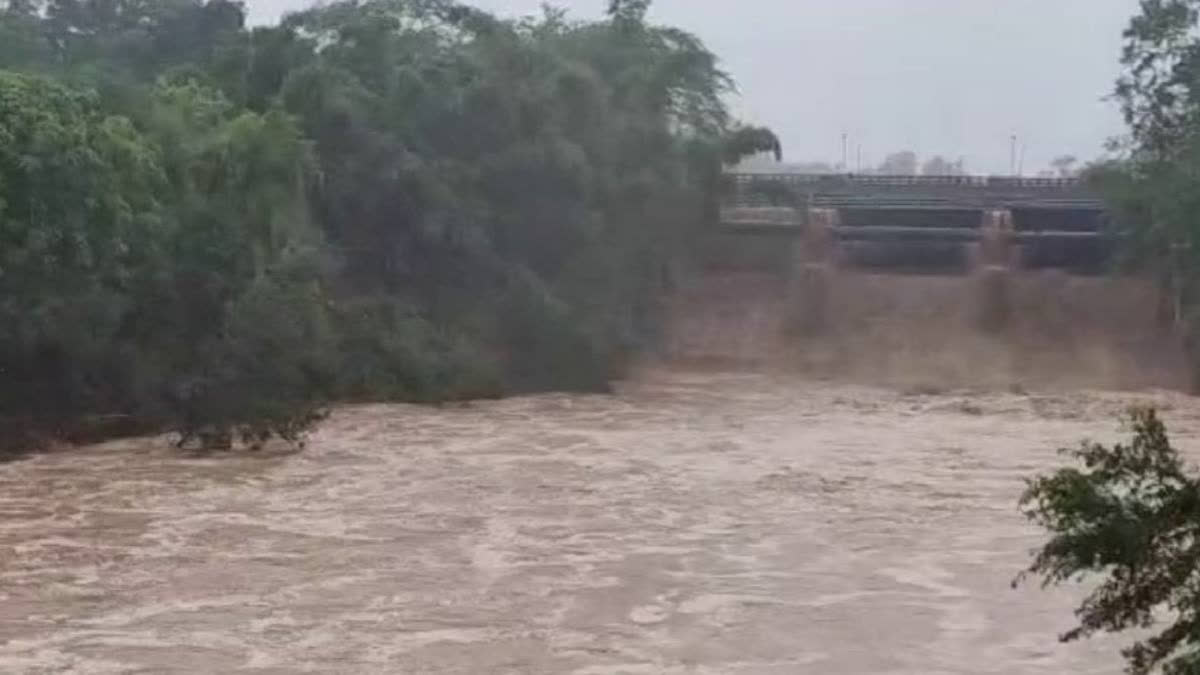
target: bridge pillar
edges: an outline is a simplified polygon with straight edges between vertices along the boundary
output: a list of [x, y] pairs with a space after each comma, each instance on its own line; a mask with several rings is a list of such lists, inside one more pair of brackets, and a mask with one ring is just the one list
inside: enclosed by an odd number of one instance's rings
[[1013, 237], [1014, 229], [1012, 212], [1006, 209], [985, 211], [981, 225], [981, 238], [976, 255], [975, 266], [994, 266], [1011, 267], [1013, 262]]
[[837, 243], [835, 230], [840, 220], [840, 214], [837, 209], [819, 208], [809, 208], [806, 215], [804, 230], [804, 234], [800, 239], [797, 254], [798, 262], [805, 263], [818, 263], [823, 264], [836, 262], [836, 247]]
[[809, 208], [807, 212], [804, 234], [797, 243], [789, 283], [789, 302], [792, 308], [791, 326], [798, 333], [812, 335], [824, 332], [828, 321], [832, 278], [836, 264], [836, 228], [840, 216], [836, 209]]
[[1013, 220], [1011, 210], [994, 210], [984, 212], [981, 230], [981, 239], [974, 256], [972, 272], [976, 295], [975, 306], [977, 323], [982, 330], [993, 332], [1002, 331], [1007, 325], [1011, 312], [1011, 271], [1013, 259], [1012, 241], [1013, 237]]

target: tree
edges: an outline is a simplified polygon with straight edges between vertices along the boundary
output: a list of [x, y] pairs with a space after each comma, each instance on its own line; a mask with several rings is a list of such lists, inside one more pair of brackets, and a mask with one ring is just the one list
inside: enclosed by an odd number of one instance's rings
[[41, 32], [40, 4], [31, 0], [8, 0], [8, 3], [0, 2], [0, 67], [12, 67], [35, 68], [40, 64], [50, 61], [50, 46]]
[[915, 152], [906, 150], [887, 155], [885, 159], [878, 169], [878, 173], [885, 175], [900, 175], [907, 176], [916, 175], [918, 171], [918, 158]]
[[110, 347], [123, 330], [123, 316], [143, 277], [146, 261], [154, 259], [163, 240], [163, 213], [159, 194], [165, 180], [154, 149], [125, 118], [104, 116], [95, 96], [73, 90], [46, 78], [0, 71], [0, 250], [0, 368], [8, 385], [0, 389], [0, 415], [39, 418], [64, 418], [122, 402], [119, 356]]
[[1160, 666], [1170, 675], [1200, 672], [1200, 476], [1184, 465], [1176, 449], [1171, 446], [1164, 426], [1153, 409], [1138, 409], [1131, 412], [1132, 441], [1108, 447], [1090, 442], [1066, 454], [1083, 466], [1067, 468], [1031, 480], [1021, 502], [1025, 515], [1052, 534], [1025, 573], [1042, 577], [1044, 587], [1100, 575], [1102, 580], [1076, 610], [1081, 625], [1060, 636], [1063, 641], [1077, 640], [1098, 633], [1150, 628], [1166, 623], [1166, 628], [1124, 650], [1130, 674], [1145, 675]]
[[[319, 60], [294, 70], [283, 82], [282, 98], [314, 140], [324, 178], [315, 199], [327, 237], [345, 253], [350, 281], [359, 293], [404, 293], [421, 311], [441, 314], [446, 322], [469, 321], [484, 342], [500, 342], [502, 357], [520, 387], [544, 386], [521, 373], [588, 372], [595, 387], [604, 384], [615, 354], [638, 339], [640, 323], [652, 322], [645, 300], [661, 293], [661, 264], [690, 245], [689, 232], [711, 217], [722, 165], [758, 151], [779, 152], [778, 139], [767, 130], [733, 125], [721, 97], [732, 87], [711, 53], [691, 34], [645, 23], [646, 2], [614, 3], [609, 22], [571, 24], [555, 13], [516, 23], [459, 20], [450, 3], [338, 3], [295, 16], [287, 24], [323, 43]], [[581, 344], [574, 357], [558, 349], [528, 350], [529, 334], [553, 326], [564, 344]], [[489, 317], [496, 309], [526, 301], [536, 306]], [[562, 353], [562, 363], [553, 367], [528, 361]], [[474, 305], [495, 292], [487, 309]]]
[[291, 117], [276, 109], [263, 114], [237, 110], [221, 93], [190, 81], [181, 84], [161, 83], [155, 90], [147, 127], [161, 149], [163, 168], [171, 179], [169, 252], [162, 285], [138, 303], [137, 322], [155, 322], [153, 352], [161, 360], [164, 392], [147, 404], [187, 438], [228, 439], [230, 431], [257, 442], [276, 434], [293, 441], [329, 395], [326, 351], [332, 339], [319, 260], [320, 237], [311, 220], [306, 193], [315, 168], [310, 146]]
[[952, 162], [939, 155], [931, 158], [921, 165], [921, 174], [929, 176], [958, 176], [965, 175], [964, 160], [960, 158], [959, 160]]
[[1132, 18], [1124, 34], [1125, 41], [1121, 61], [1126, 70], [1118, 81], [1115, 92], [1131, 132], [1131, 139], [1139, 153], [1157, 157], [1170, 157], [1178, 146], [1179, 140], [1193, 135], [1200, 121], [1196, 112], [1200, 104], [1200, 83], [1195, 76], [1200, 64], [1200, 50], [1195, 29], [1200, 18], [1200, 0], [1153, 0], [1140, 3], [1141, 13]]
[[1185, 332], [1194, 335], [1200, 330], [1200, 222], [1196, 193], [1200, 192], [1200, 81], [1200, 0], [1154, 0], [1140, 3], [1140, 11], [1126, 28], [1122, 63], [1125, 69], [1114, 90], [1129, 128], [1129, 135], [1111, 145], [1119, 154], [1114, 160], [1088, 170], [1089, 179], [1106, 195], [1124, 243], [1125, 257], [1156, 275], [1172, 301], [1175, 322]]
[[702, 228], [714, 222], [722, 168], [757, 152], [782, 153], [773, 132], [733, 121], [724, 101], [734, 84], [696, 35], [647, 21], [649, 0], [614, 0], [604, 21], [574, 22], [550, 8], [541, 17], [508, 22], [453, 0], [339, 0], [288, 16], [277, 25], [246, 29], [242, 4], [231, 0], [9, 0], [0, 17], [0, 74], [0, 269], [1, 367], [21, 368], [21, 378], [0, 380], [0, 418], [28, 413], [125, 414], [167, 425], [215, 446], [272, 432], [290, 437], [330, 398], [432, 400], [543, 388], [605, 388], [630, 350], [654, 339], [671, 262], [691, 254]]
[[609, 0], [607, 12], [610, 17], [615, 20], [634, 22], [640, 24], [644, 22], [645, 17], [652, 0]]
[[1055, 158], [1050, 163], [1053, 170], [1057, 173], [1058, 177], [1067, 178], [1077, 175], [1079, 171], [1075, 168], [1078, 160], [1074, 155], [1064, 155]]
[[290, 118], [280, 112], [239, 114], [220, 94], [193, 83], [158, 86], [140, 132], [127, 118], [102, 115], [99, 97], [67, 88], [46, 78], [0, 72], [0, 234], [6, 243], [0, 261], [0, 368], [7, 376], [0, 390], [0, 417], [28, 418], [35, 423], [56, 424], [82, 414], [130, 414], [171, 426], [190, 436], [202, 429], [215, 439], [231, 429], [258, 440], [275, 433], [293, 438], [322, 398], [316, 383], [325, 313], [320, 280], [311, 259], [318, 242], [307, 216], [305, 192], [312, 167], [309, 147]]

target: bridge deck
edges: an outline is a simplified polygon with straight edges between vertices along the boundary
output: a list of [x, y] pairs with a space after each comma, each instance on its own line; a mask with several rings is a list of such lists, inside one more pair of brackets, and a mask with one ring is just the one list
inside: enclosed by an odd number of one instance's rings
[[1029, 178], [986, 176], [915, 176], [776, 174], [727, 174], [727, 203], [743, 206], [785, 205], [825, 207], [934, 208], [939, 207], [992, 209], [1026, 207], [1103, 211], [1103, 202], [1081, 180], [1069, 178]]
[[[753, 238], [793, 238], [807, 248], [808, 235], [838, 243], [843, 260], [865, 266], [960, 267], [972, 256], [968, 251], [1007, 251], [1011, 243], [1023, 265], [1101, 269], [1110, 258], [1116, 239], [1109, 228], [1103, 202], [1078, 180], [967, 176], [881, 176], [774, 174], [728, 175], [720, 221], [722, 234]], [[1010, 259], [1002, 252], [998, 260]]]

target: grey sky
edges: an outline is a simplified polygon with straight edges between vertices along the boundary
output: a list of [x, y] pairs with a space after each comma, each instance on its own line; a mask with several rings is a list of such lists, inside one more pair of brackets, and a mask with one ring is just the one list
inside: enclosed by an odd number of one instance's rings
[[[1062, 153], [1089, 158], [1101, 154], [1103, 142], [1123, 128], [1114, 105], [1104, 100], [1117, 73], [1122, 29], [1137, 7], [1137, 0], [741, 0], [656, 0], [653, 20], [683, 27], [701, 36], [739, 83], [740, 95], [731, 103], [745, 121], [770, 125], [783, 137], [787, 159], [841, 161], [841, 133], [849, 134], [851, 169], [861, 144], [865, 164], [877, 164], [886, 153], [900, 149], [965, 158], [972, 172], [1008, 172], [1011, 134], [1017, 134], [1025, 148], [1024, 172], [1034, 173]], [[247, 0], [254, 21], [270, 20], [285, 10], [306, 6], [306, 0]], [[472, 3], [504, 15], [536, 13], [542, 0], [476, 0]], [[550, 3], [569, 8], [576, 17], [597, 17], [607, 0], [560, 0]]]

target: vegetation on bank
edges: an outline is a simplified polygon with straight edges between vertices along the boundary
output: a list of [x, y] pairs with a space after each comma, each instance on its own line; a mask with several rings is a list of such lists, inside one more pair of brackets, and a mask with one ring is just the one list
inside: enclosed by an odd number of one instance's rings
[[1200, 476], [1184, 465], [1154, 410], [1138, 408], [1130, 415], [1133, 437], [1129, 444], [1104, 445], [1087, 443], [1068, 453], [1076, 465], [1031, 480], [1021, 503], [1027, 516], [1052, 534], [1025, 573], [1041, 577], [1045, 586], [1101, 576], [1102, 580], [1075, 610], [1080, 624], [1060, 637], [1066, 643], [1098, 633], [1164, 627], [1123, 651], [1130, 674], [1145, 675], [1159, 668], [1169, 675], [1181, 675], [1200, 672]]
[[733, 85], [696, 36], [644, 20], [649, 0], [611, 0], [605, 20], [579, 23], [548, 7], [540, 17], [508, 22], [453, 0], [342, 0], [288, 16], [276, 25], [247, 28], [242, 4], [228, 0], [0, 0], [0, 425], [10, 443], [22, 429], [48, 429], [88, 416], [125, 416], [223, 446], [232, 435], [293, 437], [330, 400], [436, 401], [538, 389], [602, 389], [629, 351], [653, 339], [667, 262], [687, 255], [693, 236], [711, 216], [722, 164], [779, 146], [772, 133], [733, 122], [722, 99]]
[[1087, 171], [1107, 197], [1125, 241], [1124, 253], [1133, 262], [1157, 275], [1170, 300], [1169, 315], [1190, 339], [1194, 360], [1200, 365], [1200, 243], [1200, 0], [1158, 0], [1142, 2], [1127, 28], [1121, 61], [1123, 70], [1114, 92], [1130, 132], [1110, 144], [1116, 158], [1092, 167]]
[[[1200, 476], [1182, 461], [1154, 410], [1141, 409], [1131, 413], [1132, 441], [1110, 447], [1089, 443], [1070, 453], [1074, 464], [1031, 481], [1021, 503], [1025, 514], [1051, 534], [1025, 574], [1039, 576], [1046, 585], [1101, 579], [1075, 611], [1080, 624], [1060, 637], [1067, 642], [1106, 632], [1140, 630], [1145, 637], [1123, 651], [1129, 673], [1142, 675], [1159, 670], [1170, 675], [1200, 673]], [[1200, 0], [1143, 0], [1125, 32], [1122, 74], [1114, 91], [1129, 128], [1128, 135], [1112, 143], [1116, 158], [1088, 169], [1090, 177], [1108, 198], [1125, 243], [1124, 252], [1131, 262], [1157, 274], [1170, 300], [1169, 314], [1188, 340], [1194, 367], [1194, 382], [1200, 383]]]

